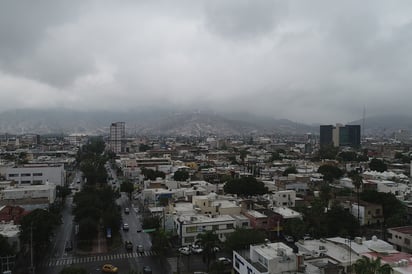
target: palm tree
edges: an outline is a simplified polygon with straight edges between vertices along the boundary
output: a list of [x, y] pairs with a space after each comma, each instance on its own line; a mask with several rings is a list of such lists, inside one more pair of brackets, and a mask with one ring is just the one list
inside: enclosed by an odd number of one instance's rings
[[392, 269], [390, 265], [388, 264], [381, 264], [381, 258], [379, 257], [376, 259], [370, 259], [369, 257], [363, 256], [361, 257], [363, 258], [358, 259], [354, 265], [354, 269], [356, 274], [390, 274]]

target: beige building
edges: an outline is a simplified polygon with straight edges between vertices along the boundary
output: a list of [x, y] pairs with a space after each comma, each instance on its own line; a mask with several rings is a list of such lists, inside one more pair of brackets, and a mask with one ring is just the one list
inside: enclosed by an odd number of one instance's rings
[[202, 196], [192, 196], [192, 202], [197, 213], [203, 214], [220, 215], [239, 215], [241, 211], [241, 207], [235, 203], [227, 200], [223, 200], [216, 199], [216, 196], [212, 195], [206, 195]]

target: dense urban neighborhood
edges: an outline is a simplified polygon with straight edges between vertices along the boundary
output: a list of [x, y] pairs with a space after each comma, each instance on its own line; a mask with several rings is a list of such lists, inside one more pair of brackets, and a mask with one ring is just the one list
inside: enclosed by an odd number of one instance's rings
[[360, 125], [321, 125], [318, 134], [285, 135], [279, 134], [231, 136], [141, 136], [131, 133], [124, 122], [113, 122], [102, 135], [73, 134], [69, 135], [0, 134], [0, 273], [82, 274], [95, 273], [120, 273], [129, 274], [152, 273], [227, 273], [250, 274], [305, 273], [412, 273], [412, 195], [411, 178], [412, 140], [409, 132], [401, 131], [390, 137], [362, 136]]

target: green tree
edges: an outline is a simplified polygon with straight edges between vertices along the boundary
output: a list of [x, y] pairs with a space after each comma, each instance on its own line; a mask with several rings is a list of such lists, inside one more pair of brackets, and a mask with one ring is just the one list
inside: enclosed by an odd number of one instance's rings
[[344, 152], [340, 152], [337, 157], [340, 160], [346, 162], [351, 162], [356, 161], [358, 160], [357, 153], [353, 151], [342, 151]]
[[120, 190], [121, 192], [125, 192], [129, 195], [129, 199], [131, 199], [132, 194], [134, 190], [134, 184], [127, 180], [128, 181], [123, 181], [120, 186]]
[[142, 220], [142, 228], [145, 229], [159, 229], [161, 224], [160, 219], [160, 218], [155, 216], [153, 217], [147, 217]]
[[219, 245], [220, 242], [217, 234], [213, 231], [206, 231], [206, 232], [198, 234], [197, 238], [197, 242], [203, 247], [203, 257], [207, 264], [207, 268], [209, 269], [211, 259], [215, 259], [215, 250], [214, 248]]
[[357, 235], [359, 226], [357, 219], [353, 215], [347, 211], [341, 206], [337, 204], [334, 204], [329, 211], [325, 214], [325, 220], [327, 231], [327, 236], [331, 237], [337, 235], [342, 237], [353, 236]]
[[11, 245], [9, 243], [5, 237], [0, 234], [0, 257], [10, 256], [15, 255], [15, 251]]
[[331, 145], [327, 146], [323, 146], [319, 149], [318, 154], [319, 159], [335, 159], [339, 151], [339, 148]]
[[23, 217], [21, 221], [20, 230], [20, 239], [23, 244], [27, 244], [30, 243], [30, 235], [33, 234], [33, 248], [35, 252], [37, 258], [41, 258], [44, 254], [45, 250], [49, 247], [50, 241], [50, 236], [52, 232], [57, 226], [61, 224], [61, 218], [57, 215], [43, 209], [35, 209], [28, 214]]
[[72, 266], [70, 266], [62, 269], [59, 273], [60, 274], [88, 274], [88, 271], [84, 268]]
[[382, 172], [387, 171], [387, 166], [384, 162], [383, 160], [374, 158], [369, 162], [369, 167], [370, 169], [375, 171]]
[[318, 173], [321, 173], [323, 176], [325, 181], [331, 182], [335, 179], [338, 179], [343, 176], [344, 172], [338, 167], [333, 165], [325, 164], [318, 168]]
[[238, 228], [232, 233], [228, 235], [226, 241], [224, 242], [225, 250], [229, 251], [230, 252], [233, 250], [238, 250], [245, 249], [249, 248], [250, 245], [255, 244], [264, 243], [266, 237], [265, 233], [259, 230], [247, 229], [242, 228]]
[[390, 274], [392, 270], [391, 266], [388, 264], [381, 264], [381, 258], [379, 257], [376, 259], [370, 259], [369, 257], [363, 256], [361, 257], [363, 258], [358, 259], [354, 265], [354, 269], [356, 274]]
[[361, 200], [371, 203], [378, 204], [382, 205], [385, 222], [388, 227], [402, 226], [407, 224], [407, 210], [405, 206], [402, 202], [398, 200], [394, 194], [390, 193], [384, 193], [371, 190], [365, 190], [360, 194]]
[[93, 218], [89, 218], [88, 217], [81, 219], [79, 223], [79, 231], [78, 235], [79, 239], [83, 240], [88, 241], [95, 238], [97, 234], [98, 230], [98, 223]]
[[268, 191], [267, 187], [265, 187], [264, 183], [260, 181], [257, 181], [256, 178], [252, 177], [244, 177], [237, 179], [233, 179], [229, 181], [224, 185], [224, 189], [225, 193], [236, 194], [241, 196], [258, 195], [262, 195], [268, 193]]
[[173, 179], [176, 181], [185, 181], [189, 179], [189, 173], [187, 171], [181, 170], [177, 170], [179, 171], [174, 172]]
[[148, 145], [142, 143], [142, 144], [139, 145], [139, 152], [145, 152], [151, 149], [152, 147]]
[[287, 220], [283, 225], [283, 233], [287, 235], [291, 235], [297, 239], [299, 239], [303, 237], [307, 232], [307, 227], [306, 223], [302, 220], [298, 218], [294, 218]]
[[71, 191], [68, 186], [62, 186], [58, 185], [57, 187], [56, 185], [56, 196], [62, 199], [63, 200], [69, 195], [71, 194]]
[[142, 170], [141, 171], [144, 176], [146, 180], [155, 180], [159, 177], [164, 179], [165, 177], [165, 173], [163, 172], [151, 169], [142, 168]]
[[288, 176], [290, 174], [297, 174], [298, 172], [295, 166], [291, 166], [287, 168], [283, 171], [282, 176]]

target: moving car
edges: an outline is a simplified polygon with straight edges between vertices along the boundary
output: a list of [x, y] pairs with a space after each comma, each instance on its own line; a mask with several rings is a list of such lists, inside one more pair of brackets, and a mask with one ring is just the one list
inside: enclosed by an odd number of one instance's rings
[[144, 252], [144, 248], [143, 245], [137, 245], [137, 252], [143, 253]]
[[123, 230], [125, 231], [129, 231], [129, 225], [126, 223], [124, 223], [123, 226]]
[[152, 274], [152, 270], [150, 266], [144, 266], [143, 269], [143, 274]]
[[129, 214], [130, 212], [130, 210], [127, 206], [125, 209], [124, 207], [124, 212], [125, 214]]
[[125, 247], [127, 251], [133, 251], [133, 243], [130, 241], [125, 241]]
[[177, 250], [182, 254], [186, 255], [190, 255], [191, 253], [191, 251], [189, 247], [182, 247]]
[[104, 266], [103, 264], [102, 271], [104, 273], [118, 273], [118, 268], [110, 264], [105, 264]]
[[73, 245], [71, 241], [66, 241], [65, 247], [65, 251], [72, 251], [73, 249]]

